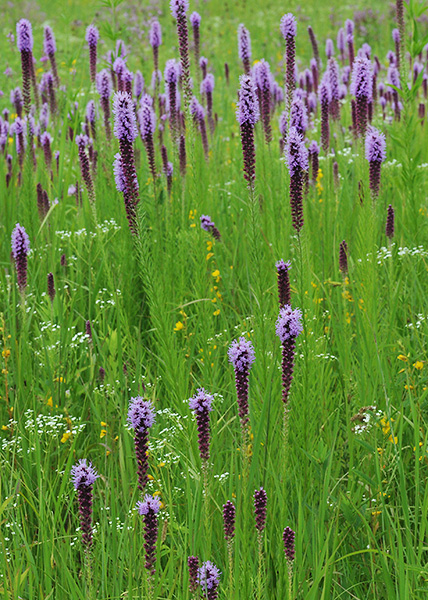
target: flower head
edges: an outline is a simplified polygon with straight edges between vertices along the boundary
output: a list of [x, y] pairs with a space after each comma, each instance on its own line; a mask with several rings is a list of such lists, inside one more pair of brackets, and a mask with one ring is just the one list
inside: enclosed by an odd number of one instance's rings
[[297, 33], [297, 23], [295, 18], [292, 13], [287, 13], [281, 18], [280, 27], [281, 34], [283, 35], [284, 39], [294, 38]]
[[161, 502], [157, 496], [152, 496], [147, 493], [144, 497], [143, 501], [139, 501], [136, 506], [140, 515], [146, 515], [150, 513], [150, 512], [156, 514], [158, 513], [161, 507]]
[[27, 256], [29, 252], [30, 246], [29, 237], [25, 230], [25, 228], [18, 223], [15, 227], [12, 233], [11, 241], [12, 247], [12, 254], [15, 260], [24, 255]]
[[308, 151], [304, 143], [303, 138], [293, 126], [289, 131], [287, 143], [287, 159], [290, 176], [291, 177], [295, 174], [301, 171], [307, 171], [309, 167], [308, 158]]
[[180, 72], [179, 71], [179, 65], [175, 59], [169, 59], [166, 63], [164, 74], [165, 82], [169, 84], [177, 84], [179, 79]]
[[114, 133], [117, 139], [122, 140], [126, 140], [132, 143], [138, 135], [136, 124], [136, 118], [133, 103], [131, 97], [128, 93], [121, 91], [114, 93], [113, 112], [115, 116]]
[[170, 3], [170, 7], [173, 18], [177, 18], [179, 12], [187, 13], [189, 9], [189, 0], [171, 0]]
[[123, 172], [122, 161], [120, 153], [115, 154], [115, 159], [113, 163], [113, 169], [115, 180], [116, 187], [119, 192], [125, 193], [127, 188], [126, 184], [126, 180], [125, 176]]
[[43, 44], [44, 48], [44, 52], [46, 56], [49, 56], [56, 53], [56, 44], [54, 35], [52, 30], [50, 26], [45, 26], [44, 31], [44, 39]]
[[368, 101], [372, 100], [373, 92], [373, 68], [370, 60], [364, 56], [357, 56], [354, 62], [352, 73], [351, 86], [351, 92], [356, 98], [365, 97]]
[[284, 529], [283, 536], [284, 548], [286, 559], [293, 562], [295, 555], [295, 533], [289, 526]]
[[192, 27], [199, 27], [199, 26], [201, 22], [201, 16], [195, 10], [190, 16], [190, 20]]
[[251, 41], [249, 32], [242, 23], [238, 27], [238, 51], [240, 59], [244, 62], [251, 60]]
[[83, 486], [88, 487], [93, 485], [96, 480], [99, 476], [94, 468], [91, 463], [87, 464], [87, 459], [80, 459], [77, 464], [72, 467], [71, 472], [72, 482], [76, 490]]
[[297, 337], [302, 332], [303, 328], [301, 323], [302, 313], [300, 309], [292, 309], [290, 305], [285, 305], [280, 311], [276, 324], [276, 333], [282, 342], [284, 342], [288, 339]]
[[214, 84], [215, 82], [214, 77], [215, 76], [210, 73], [208, 73], [201, 83], [201, 94], [212, 93], [214, 89]]
[[198, 570], [198, 582], [203, 591], [208, 590], [218, 586], [220, 578], [221, 573], [219, 569], [210, 561], [205, 561], [202, 565]]
[[254, 495], [254, 510], [257, 530], [261, 532], [265, 528], [266, 522], [266, 518], [267, 496], [266, 492], [262, 486], [259, 490], [255, 490]]
[[367, 131], [365, 145], [365, 153], [366, 159], [370, 162], [383, 162], [386, 158], [386, 144], [385, 135], [373, 127], [369, 127]]
[[17, 42], [17, 47], [20, 52], [31, 52], [33, 48], [33, 43], [32, 26], [30, 22], [26, 19], [22, 19], [16, 24]]
[[99, 94], [101, 98], [105, 99], [109, 99], [112, 94], [112, 85], [109, 72], [105, 69], [96, 74], [96, 87]]
[[202, 412], [209, 412], [213, 410], [212, 406], [213, 396], [207, 393], [204, 388], [199, 388], [196, 395], [189, 399], [189, 406], [191, 410], [195, 411], [195, 413]]
[[158, 21], [154, 20], [152, 23], [149, 35], [149, 41], [152, 48], [158, 48], [162, 43], [162, 34], [161, 27]]
[[154, 134], [156, 127], [156, 115], [153, 109], [152, 104], [152, 99], [149, 95], [145, 94], [142, 99], [141, 103], [141, 107], [138, 113], [140, 128], [141, 136], [143, 140], [150, 136]]
[[131, 399], [128, 412], [127, 420], [131, 427], [137, 431], [143, 431], [151, 427], [155, 421], [155, 415], [153, 406], [151, 400], [144, 401], [142, 397], [138, 396]]
[[208, 232], [210, 232], [211, 228], [215, 225], [214, 223], [208, 215], [201, 215], [200, 220], [202, 229]]
[[86, 32], [85, 38], [87, 43], [89, 47], [94, 47], [97, 45], [99, 38], [99, 34], [98, 29], [92, 24], [87, 27]]
[[260, 117], [259, 106], [253, 79], [248, 75], [240, 75], [240, 93], [238, 105], [236, 113], [237, 119], [240, 125], [248, 123], [254, 126]]
[[255, 351], [252, 342], [243, 337], [233, 341], [229, 348], [228, 353], [229, 362], [232, 363], [236, 371], [248, 371], [252, 366], [255, 360]]
[[283, 259], [279, 259], [281, 260], [277, 261], [275, 267], [276, 265], [277, 272], [283, 272], [283, 271], [287, 272], [290, 270], [291, 266], [291, 261], [286, 261], [286, 263]]

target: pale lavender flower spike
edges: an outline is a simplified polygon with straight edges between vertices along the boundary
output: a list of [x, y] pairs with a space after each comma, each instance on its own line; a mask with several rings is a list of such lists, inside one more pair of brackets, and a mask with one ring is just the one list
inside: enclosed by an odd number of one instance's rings
[[22, 19], [16, 24], [17, 40], [17, 47], [20, 52], [31, 52], [33, 48], [33, 43], [32, 26], [30, 22], [26, 19]]
[[151, 26], [149, 37], [150, 45], [154, 48], [158, 48], [162, 43], [162, 36], [161, 27], [158, 21], [157, 20], [153, 21], [153, 22]]
[[87, 459], [80, 459], [77, 465], [72, 466], [71, 472], [72, 482], [76, 490], [83, 486], [92, 486], [96, 480], [99, 476], [96, 472], [91, 463], [87, 464]]
[[189, 0], [171, 0], [170, 3], [170, 7], [173, 18], [177, 18], [178, 10], [183, 10], [185, 14], [186, 13], [188, 12], [189, 8]]
[[279, 316], [276, 323], [276, 335], [280, 338], [281, 342], [285, 342], [288, 338], [297, 337], [304, 330], [301, 323], [302, 313], [300, 309], [293, 309], [288, 305], [287, 305], [280, 309]]
[[125, 176], [123, 172], [121, 156], [120, 153], [115, 154], [115, 159], [113, 165], [113, 169], [115, 180], [116, 187], [119, 192], [125, 193], [127, 188], [126, 187], [126, 180]]
[[198, 570], [198, 582], [202, 589], [207, 595], [206, 597], [210, 598], [213, 596], [208, 595], [210, 590], [214, 590], [218, 587], [221, 573], [219, 569], [210, 561], [205, 561], [202, 565]]
[[44, 39], [43, 44], [44, 48], [44, 52], [46, 56], [49, 56], [56, 53], [56, 44], [54, 35], [52, 30], [50, 26], [45, 26], [44, 31]]
[[128, 412], [127, 420], [131, 427], [137, 431], [143, 431], [153, 426], [155, 419], [155, 415], [153, 406], [151, 400], [144, 401], [142, 397], [138, 396], [131, 399]]
[[284, 38], [295, 37], [297, 33], [297, 23], [295, 18], [292, 13], [286, 13], [281, 19], [280, 26], [280, 30]]
[[152, 496], [147, 493], [144, 497], [143, 501], [137, 502], [137, 508], [140, 515], [147, 515], [151, 511], [156, 514], [160, 511], [161, 506], [161, 502], [157, 496]]
[[93, 47], [97, 45], [99, 38], [99, 33], [97, 28], [93, 25], [89, 25], [86, 30], [86, 34], [85, 38], [87, 43], [89, 47]]
[[240, 95], [238, 105], [236, 112], [237, 121], [241, 124], [248, 123], [252, 125], [256, 124], [260, 117], [259, 105], [253, 79], [249, 76], [243, 74], [240, 78], [241, 89], [240, 87]]
[[113, 112], [115, 116], [114, 133], [117, 139], [126, 139], [130, 142], [134, 141], [138, 135], [135, 112], [132, 100], [128, 93], [120, 91], [115, 93], [113, 104]]
[[200, 25], [201, 21], [201, 17], [198, 12], [193, 12], [190, 16], [190, 20], [191, 24], [194, 28], [195, 24], [196, 26]]

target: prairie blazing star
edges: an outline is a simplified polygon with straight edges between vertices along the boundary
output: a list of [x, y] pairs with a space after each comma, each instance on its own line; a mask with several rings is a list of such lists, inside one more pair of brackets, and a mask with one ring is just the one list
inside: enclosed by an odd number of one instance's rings
[[287, 13], [282, 18], [280, 24], [280, 30], [286, 44], [286, 85], [287, 107], [290, 108], [293, 96], [293, 92], [295, 88], [295, 39], [297, 31], [297, 23], [295, 18], [291, 13]]
[[45, 164], [50, 171], [52, 164], [52, 153], [51, 148], [52, 138], [50, 134], [46, 131], [41, 134], [40, 139], [40, 144], [43, 149]]
[[189, 556], [188, 559], [189, 585], [189, 590], [192, 595], [197, 589], [198, 585], [198, 578], [199, 558], [196, 556]]
[[271, 111], [272, 93], [271, 95], [272, 79], [269, 63], [263, 59], [257, 63], [256, 63], [254, 72], [257, 85], [260, 92], [261, 118], [265, 135], [265, 139], [266, 143], [270, 143], [272, 139], [272, 133], [270, 119], [271, 115]]
[[303, 191], [304, 175], [308, 170], [309, 166], [308, 159], [308, 152], [305, 146], [301, 135], [297, 132], [295, 128], [290, 128], [288, 136], [286, 153], [290, 178], [290, 185], [289, 192], [293, 226], [299, 234], [303, 224]]
[[202, 593], [204, 599], [209, 600], [217, 600], [218, 596], [218, 587], [221, 573], [217, 567], [210, 561], [207, 561], [201, 564], [203, 565], [198, 569], [198, 582], [201, 588]]
[[186, 107], [190, 105], [192, 95], [191, 86], [189, 56], [188, 31], [187, 19], [186, 14], [189, 8], [189, 0], [171, 0], [170, 3], [171, 12], [177, 23], [177, 29], [179, 45], [179, 50], [181, 65], [181, 75]]
[[134, 83], [134, 93], [137, 100], [139, 100], [141, 97], [144, 90], [145, 83], [144, 78], [141, 72], [141, 71], [138, 70], [135, 74]]
[[301, 322], [302, 312], [298, 309], [293, 310], [289, 304], [280, 309], [279, 316], [276, 323], [276, 334], [280, 339], [282, 346], [282, 380], [283, 388], [282, 397], [285, 408], [288, 402], [289, 391], [293, 377], [294, 365], [295, 346], [296, 338], [299, 336], [303, 329]]
[[342, 274], [345, 275], [348, 273], [348, 248], [347, 244], [345, 240], [344, 240], [340, 243], [339, 254], [339, 268]]
[[325, 153], [328, 153], [330, 140], [329, 117], [329, 111], [331, 92], [329, 83], [326, 77], [324, 76], [319, 87], [318, 95], [321, 108], [321, 144], [323, 149]]
[[78, 147], [78, 151], [80, 167], [83, 180], [87, 189], [90, 202], [93, 204], [95, 203], [95, 190], [92, 178], [88, 156], [86, 152], [86, 149], [89, 144], [89, 139], [87, 135], [78, 135], [75, 140]]
[[138, 485], [140, 491], [143, 491], [147, 483], [148, 457], [148, 451], [149, 431], [155, 421], [155, 415], [153, 406], [151, 401], [144, 401], [142, 397], [138, 396], [131, 399], [129, 407], [127, 419], [129, 424], [134, 430], [134, 442], [137, 461]]
[[[311, 67], [313, 72], [313, 66], [315, 65], [317, 72], [321, 69], [321, 62], [317, 40], [312, 27], [308, 25], [308, 33], [312, 47], [313, 53], [313, 59], [311, 59]], [[317, 89], [317, 85], [315, 85], [315, 90]], [[318, 81], [317, 77], [314, 81]]]
[[345, 24], [346, 38], [347, 45], [348, 47], [349, 63], [352, 69], [355, 57], [354, 42], [354, 23], [351, 19], [347, 19]]
[[334, 58], [330, 58], [328, 62], [327, 71], [329, 80], [330, 94], [330, 104], [329, 109], [333, 120], [340, 120], [340, 106], [339, 101], [340, 97], [339, 80], [339, 66]]
[[297, 97], [296, 96], [292, 103], [290, 108], [289, 123], [290, 131], [292, 127], [296, 130], [299, 135], [303, 136], [307, 129], [308, 125], [308, 121], [307, 110], [305, 104], [303, 100]]
[[283, 532], [283, 538], [284, 550], [287, 564], [288, 572], [288, 584], [289, 586], [288, 595], [291, 599], [292, 595], [293, 564], [295, 556], [295, 533], [290, 527], [286, 527]]
[[198, 65], [200, 56], [200, 29], [201, 17], [198, 12], [193, 12], [190, 16], [190, 21], [192, 26], [193, 36], [194, 47], [195, 59], [195, 64]]
[[23, 293], [27, 284], [27, 258], [30, 248], [30, 244], [28, 235], [25, 230], [25, 228], [18, 223], [15, 227], [12, 233], [11, 240], [12, 255], [14, 259], [16, 268], [18, 286], [21, 293]]
[[225, 540], [228, 542], [232, 540], [235, 534], [235, 527], [236, 509], [233, 503], [229, 499], [223, 506], [223, 520], [224, 532]]
[[276, 262], [278, 285], [278, 290], [279, 304], [280, 308], [286, 305], [291, 305], [290, 290], [289, 271], [291, 267], [291, 262], [289, 261], [286, 262], [282, 259]]
[[215, 132], [214, 131], [213, 106], [213, 95], [212, 97], [215, 82], [214, 77], [211, 73], [208, 73], [201, 83], [201, 95], [205, 95], [206, 99], [207, 107], [207, 113], [209, 125], [211, 133]]
[[141, 103], [141, 107], [138, 112], [138, 119], [140, 134], [146, 149], [150, 169], [154, 182], [156, 177], [155, 153], [154, 146], [154, 135], [156, 128], [156, 115], [152, 103], [153, 103], [152, 99], [149, 95], [145, 94], [142, 99]]
[[251, 69], [251, 41], [249, 32], [242, 23], [238, 27], [238, 50], [239, 56], [243, 64], [245, 74], [249, 76]]
[[156, 496], [152, 496], [147, 494], [142, 501], [137, 502], [137, 509], [140, 515], [142, 515], [144, 524], [144, 538], [145, 560], [145, 567], [152, 577], [155, 573], [155, 563], [156, 545], [158, 533], [158, 519], [157, 515], [161, 507], [160, 499]]
[[373, 72], [372, 65], [369, 59], [361, 56], [357, 56], [354, 62], [352, 73], [351, 88], [351, 93], [355, 96], [356, 102], [356, 110], [358, 133], [360, 136], [364, 136], [367, 128], [368, 114], [368, 108], [369, 104], [373, 99]]
[[266, 523], [267, 495], [265, 491], [262, 486], [259, 490], [255, 490], [254, 495], [254, 511], [256, 524], [256, 528], [260, 533], [265, 529]]
[[47, 291], [51, 302], [53, 303], [56, 293], [54, 282], [54, 277], [52, 272], [49, 272], [47, 276]]
[[99, 38], [99, 34], [98, 29], [92, 24], [87, 27], [86, 32], [85, 38], [88, 45], [89, 50], [90, 66], [90, 74], [91, 82], [95, 82], [96, 73], [97, 51], [97, 46]]
[[389, 239], [392, 239], [394, 235], [394, 210], [391, 204], [388, 207], [387, 212], [387, 216], [386, 227], [385, 231], [386, 235]]
[[242, 431], [245, 432], [249, 418], [248, 394], [249, 384], [249, 373], [255, 360], [255, 354], [253, 344], [248, 340], [242, 336], [238, 340], [234, 340], [230, 346], [228, 352], [229, 362], [233, 365], [235, 373], [235, 381], [237, 394], [238, 410]]
[[164, 78], [166, 86], [166, 92], [168, 96], [169, 110], [169, 119], [171, 132], [171, 136], [174, 142], [176, 141], [178, 134], [177, 111], [177, 92], [180, 73], [179, 68], [179, 64], [173, 59], [169, 59], [166, 64], [164, 74]]
[[238, 122], [240, 126], [243, 155], [243, 163], [244, 177], [248, 183], [248, 187], [252, 191], [254, 190], [255, 172], [255, 159], [254, 127], [259, 118], [259, 105], [255, 89], [254, 83], [251, 77], [243, 74], [240, 78], [240, 89], [238, 105], [236, 114]]
[[154, 67], [155, 72], [157, 72], [159, 68], [158, 49], [161, 44], [162, 46], [162, 34], [161, 27], [158, 21], [154, 20], [151, 25], [149, 36], [149, 41], [153, 51]]
[[210, 216], [206, 215], [201, 215], [200, 219], [201, 227], [204, 230], [210, 233], [216, 240], [220, 240], [221, 236], [219, 231], [215, 225], [216, 224], [212, 221]]
[[26, 19], [22, 19], [16, 24], [17, 42], [17, 46], [21, 56], [22, 78], [22, 89], [24, 101], [24, 108], [27, 115], [30, 113], [31, 99], [31, 82], [33, 78], [34, 69], [33, 64], [33, 43], [32, 24]]
[[82, 533], [82, 542], [85, 552], [89, 551], [93, 542], [92, 519], [92, 513], [93, 485], [98, 477], [99, 477], [91, 463], [87, 464], [87, 459], [80, 459], [77, 464], [72, 467], [71, 472], [71, 476], [74, 487], [78, 494], [79, 513], [80, 519], [80, 525]]
[[311, 179], [313, 184], [315, 185], [319, 170], [319, 154], [320, 150], [317, 143], [314, 139], [310, 144], [308, 149], [309, 155], [309, 160], [311, 168], [311, 175], [312, 175]]
[[96, 75], [96, 85], [99, 96], [100, 94], [100, 99], [101, 107], [103, 111], [104, 119], [104, 124], [106, 132], [106, 136], [108, 140], [111, 138], [110, 113], [110, 98], [112, 94], [112, 85], [110, 76], [109, 72], [105, 68]]
[[56, 44], [54, 34], [50, 26], [45, 26], [44, 31], [44, 38], [43, 43], [44, 51], [45, 55], [49, 58], [51, 65], [53, 77], [56, 87], [59, 87], [59, 80], [55, 55], [56, 51]]
[[193, 96], [190, 106], [190, 112], [193, 117], [195, 123], [199, 130], [200, 131], [205, 160], [208, 161], [209, 157], [209, 147], [207, 133], [206, 128], [205, 115], [205, 111], [201, 104], [200, 104], [195, 96]]
[[380, 181], [381, 165], [386, 158], [386, 144], [385, 135], [373, 127], [369, 127], [366, 137], [365, 148], [365, 154], [369, 164], [370, 187], [373, 197], [377, 197], [379, 195]]
[[210, 426], [210, 420], [209, 413], [213, 410], [212, 405], [213, 397], [206, 392], [204, 388], [199, 388], [196, 395], [189, 399], [189, 407], [194, 412], [197, 423], [198, 435], [198, 441], [200, 456], [203, 462], [209, 460]]

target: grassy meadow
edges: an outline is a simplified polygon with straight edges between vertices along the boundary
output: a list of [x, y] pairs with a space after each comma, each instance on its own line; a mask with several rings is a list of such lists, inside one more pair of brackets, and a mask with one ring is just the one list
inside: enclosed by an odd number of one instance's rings
[[[332, 600], [423, 600], [428, 594], [428, 200], [428, 129], [419, 104], [426, 106], [421, 73], [415, 84], [411, 63], [420, 62], [425, 72], [428, 13], [417, 0], [405, 3], [406, 37], [402, 58], [401, 119], [397, 120], [389, 102], [384, 112], [375, 102], [372, 124], [386, 136], [386, 161], [382, 164], [380, 196], [371, 197], [364, 141], [352, 134], [350, 89], [341, 103], [341, 121], [330, 121], [330, 152], [320, 151], [317, 181], [309, 184], [303, 203], [304, 224], [299, 236], [292, 226], [287, 161], [280, 149], [278, 119], [286, 104], [278, 103], [272, 116], [273, 141], [266, 144], [261, 122], [255, 126], [256, 156], [255, 193], [250, 195], [244, 178], [240, 131], [235, 115], [242, 64], [238, 56], [237, 27], [243, 22], [251, 34], [252, 63], [265, 57], [277, 82], [284, 87], [285, 45], [278, 26], [285, 11], [297, 18], [296, 54], [299, 73], [306, 69], [313, 54], [306, 27], [313, 26], [325, 72], [325, 44], [349, 18], [355, 21], [355, 53], [366, 42], [382, 66], [377, 80], [386, 84], [389, 50], [394, 51], [395, 4], [381, 1], [281, 3], [190, 1], [190, 10], [201, 13], [201, 52], [216, 80], [213, 93], [214, 133], [208, 131], [209, 157], [205, 160], [199, 132], [186, 115], [186, 174], [181, 175], [178, 150], [171, 137], [167, 119], [158, 119], [154, 139], [158, 177], [154, 183], [141, 137], [134, 144], [140, 199], [138, 206], [139, 236], [131, 235], [122, 194], [116, 188], [112, 165], [120, 144], [114, 136], [107, 140], [98, 92], [90, 80], [85, 28], [92, 22], [100, 31], [97, 70], [109, 67], [105, 57], [123, 39], [129, 71], [141, 71], [150, 95], [153, 60], [148, 38], [151, 20], [157, 16], [163, 31], [158, 66], [163, 74], [167, 59], [179, 58], [176, 24], [168, 3], [39, 1], [0, 5], [0, 112], [8, 108], [10, 125], [17, 116], [9, 92], [22, 84], [20, 53], [16, 45], [16, 24], [22, 17], [32, 21], [36, 80], [51, 68], [43, 57], [43, 26], [49, 24], [55, 32], [60, 89], [56, 89], [57, 112], [50, 114], [47, 129], [53, 139], [52, 177], [35, 136], [36, 168], [27, 149], [21, 170], [14, 133], [9, 131], [0, 168], [0, 598], [12, 600], [153, 598], [185, 600], [218, 597], [189, 590], [188, 556], [211, 561], [221, 570], [218, 596], [221, 600], [277, 599]], [[148, 493], [160, 498], [155, 577], [146, 575], [143, 520], [134, 507], [140, 499], [133, 434], [126, 420], [131, 397], [152, 400], [157, 418], [150, 432]], [[284, 446], [280, 341], [274, 332], [279, 310], [275, 262], [290, 260], [291, 305], [302, 310], [303, 332], [296, 339], [295, 367], [289, 402], [288, 440]], [[243, 335], [254, 344], [256, 359], [250, 373], [248, 449], [242, 446], [233, 367], [227, 355], [231, 342]], [[70, 478], [71, 467], [86, 457], [100, 475], [93, 486], [93, 545], [89, 577], [81, 540], [77, 495]], [[91, 205], [80, 169], [76, 137], [82, 130], [88, 101], [94, 100], [97, 114], [92, 170], [96, 199]], [[202, 470], [196, 423], [187, 401], [200, 387], [213, 395], [209, 465]], [[10, 239], [17, 222], [29, 235], [28, 282], [22, 294], [19, 290]], [[257, 536], [252, 494], [262, 486], [267, 492], [266, 529]], [[228, 499], [236, 506], [236, 531], [230, 553], [224, 537], [222, 507]], [[161, 160], [159, 124], [165, 125], [162, 139], [174, 168], [170, 195]], [[285, 526], [295, 530], [295, 560], [287, 563], [282, 536]], [[306, 139], [321, 142], [320, 106], [311, 114]], [[46, 216], [39, 218], [36, 188], [39, 182], [51, 202]], [[220, 242], [200, 227], [200, 215], [210, 215], [221, 234]], [[201, 75], [194, 59], [190, 27], [190, 67], [198, 100]], [[395, 236], [390, 240], [384, 233], [389, 204], [395, 210]], [[339, 270], [339, 245], [345, 239], [348, 247], [348, 274]], [[47, 275], [52, 272], [56, 293], [52, 302], [47, 289]], [[69, 192], [78, 183], [81, 199]], [[92, 339], [85, 331], [90, 320]]]

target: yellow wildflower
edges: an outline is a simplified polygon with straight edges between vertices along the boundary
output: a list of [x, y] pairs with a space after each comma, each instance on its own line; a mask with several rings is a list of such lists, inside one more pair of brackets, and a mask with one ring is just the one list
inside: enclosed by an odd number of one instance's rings
[[100, 433], [100, 439], [102, 439], [107, 433], [108, 432], [104, 429], [102, 429]]
[[215, 316], [218, 316], [220, 314], [220, 310], [218, 308], [217, 310], [213, 312], [214, 317]]
[[412, 365], [418, 370], [422, 370], [424, 365], [424, 363], [422, 361], [418, 360]]
[[53, 407], [53, 403], [52, 396], [48, 398], [47, 401], [47, 405], [51, 408]]
[[406, 356], [402, 354], [401, 354], [397, 356], [397, 359], [402, 361], [404, 362], [408, 362], [408, 360], [407, 356]]
[[174, 329], [175, 332], [177, 332], [183, 329], [184, 328], [184, 324], [180, 321], [178, 321], [175, 326]]
[[64, 443], [71, 437], [72, 433], [71, 431], [68, 431], [64, 433], [61, 440], [61, 443]]

